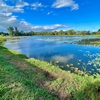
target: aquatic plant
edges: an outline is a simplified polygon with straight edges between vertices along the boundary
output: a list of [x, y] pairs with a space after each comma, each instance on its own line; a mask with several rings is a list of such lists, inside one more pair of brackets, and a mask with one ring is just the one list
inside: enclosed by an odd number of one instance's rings
[[75, 42], [75, 44], [88, 45], [100, 46], [100, 38], [91, 38], [89, 39], [83, 39]]

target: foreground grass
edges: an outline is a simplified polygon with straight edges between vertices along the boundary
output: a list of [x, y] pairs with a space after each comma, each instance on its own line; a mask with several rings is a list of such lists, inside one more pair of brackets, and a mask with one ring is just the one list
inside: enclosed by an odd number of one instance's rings
[[31, 58], [30, 59], [26, 57], [26, 56], [19, 53], [0, 46], [0, 100], [100, 100], [100, 75], [96, 74], [98, 75], [87, 76], [89, 75], [82, 76], [65, 71], [64, 71], [57, 67], [43, 61], [41, 61]]
[[[51, 97], [54, 100], [56, 100], [56, 98], [54, 97], [44, 89], [43, 88], [39, 88], [41, 87], [37, 84], [36, 84], [34, 80], [37, 75], [34, 71], [34, 73], [30, 72], [32, 71], [28, 69], [24, 69], [23, 71], [18, 69], [18, 68], [6, 61], [6, 60], [0, 53], [0, 100], [41, 100], [43, 99], [47, 100], [51, 100]], [[38, 77], [41, 79], [44, 77], [40, 76]]]

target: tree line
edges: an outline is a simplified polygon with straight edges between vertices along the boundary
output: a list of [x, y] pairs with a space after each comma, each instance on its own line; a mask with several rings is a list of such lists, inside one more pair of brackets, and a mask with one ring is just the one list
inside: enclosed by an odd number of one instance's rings
[[100, 29], [96, 32], [89, 33], [91, 32], [89, 31], [84, 31], [86, 30], [80, 31], [81, 30], [75, 31], [72, 29], [65, 31], [62, 30], [58, 31], [54, 31], [46, 32], [48, 31], [37, 32], [31, 31], [29, 32], [19, 31], [17, 27], [9, 27], [7, 28], [8, 32], [9, 33], [1, 32], [0, 31], [0, 35], [4, 35], [17, 36], [27, 36], [40, 35], [84, 35], [82, 36], [87, 35], [100, 35]]

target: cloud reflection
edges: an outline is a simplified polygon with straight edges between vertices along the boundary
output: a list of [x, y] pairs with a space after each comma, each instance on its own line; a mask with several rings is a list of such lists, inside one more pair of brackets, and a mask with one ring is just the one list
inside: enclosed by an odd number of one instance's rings
[[66, 63], [70, 60], [74, 58], [74, 55], [72, 54], [68, 54], [67, 56], [63, 56], [57, 55], [52, 57], [52, 59], [59, 62]]

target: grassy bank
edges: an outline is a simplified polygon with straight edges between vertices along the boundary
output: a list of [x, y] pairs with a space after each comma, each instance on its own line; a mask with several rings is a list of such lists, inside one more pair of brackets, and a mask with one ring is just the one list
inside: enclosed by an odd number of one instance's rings
[[30, 59], [26, 57], [26, 56], [19, 53], [0, 46], [0, 100], [100, 100], [100, 75], [94, 75], [90, 76], [86, 75], [82, 76], [72, 73], [71, 73], [68, 71], [64, 71], [59, 68], [58, 67], [43, 61], [41, 61], [31, 58]]
[[4, 44], [6, 40], [6, 38], [2, 36], [0, 36], [0, 45]]

